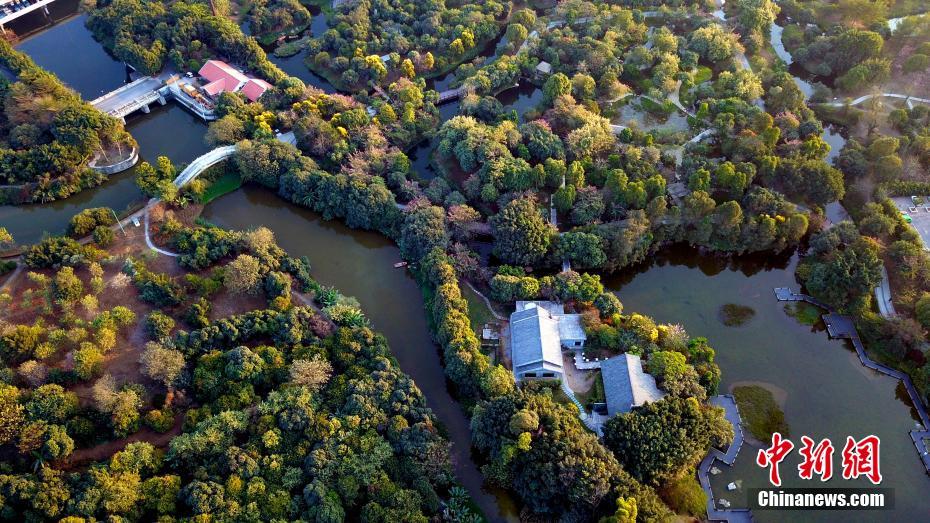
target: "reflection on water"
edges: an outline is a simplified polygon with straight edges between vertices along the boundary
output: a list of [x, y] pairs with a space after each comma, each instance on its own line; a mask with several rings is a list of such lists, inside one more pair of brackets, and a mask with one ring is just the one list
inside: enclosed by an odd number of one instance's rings
[[[899, 395], [899, 381], [864, 368], [846, 343], [829, 339], [821, 329], [800, 324], [783, 312], [783, 304], [776, 301], [772, 289], [782, 286], [798, 287], [793, 275], [798, 258], [790, 255], [742, 257], [735, 259], [709, 258], [686, 247], [673, 249], [635, 270], [605, 279], [606, 286], [617, 292], [626, 310], [647, 314], [662, 322], [681, 323], [692, 336], [706, 336], [717, 352], [716, 360], [722, 371], [721, 393], [737, 382], [760, 381], [772, 384], [785, 392], [785, 418], [796, 443], [803, 434], [817, 439], [828, 437], [842, 445], [847, 434], [859, 438], [872, 433], [881, 437], [882, 486], [895, 489], [895, 510], [874, 512], [794, 512], [758, 511], [753, 514], [756, 521], [899, 521], [926, 516], [926, 497], [930, 484], [908, 434], [916, 422], [909, 404]], [[733, 468], [721, 467], [724, 473], [712, 477], [714, 493], [738, 506], [747, 506], [747, 488], [767, 486], [767, 473], [754, 463], [756, 449], [747, 443]], [[757, 311], [753, 321], [739, 328], [728, 328], [719, 321], [717, 313], [725, 303], [748, 305]], [[781, 465], [786, 487], [821, 486], [799, 480], [795, 470], [800, 458], [795, 452]], [[836, 476], [826, 487], [870, 487], [867, 481], [846, 481]], [[734, 493], [726, 490], [727, 483], [742, 480], [742, 487]]]
[[450, 396], [436, 346], [428, 333], [421, 294], [416, 284], [407, 271], [393, 268], [393, 264], [400, 260], [400, 252], [394, 244], [379, 234], [348, 229], [340, 222], [322, 220], [318, 215], [280, 199], [268, 191], [248, 187], [224, 196], [208, 205], [203, 214], [204, 218], [222, 227], [240, 229], [265, 226], [274, 231], [279, 244], [292, 256], [308, 256], [314, 277], [324, 284], [334, 286], [344, 293], [357, 298], [376, 329], [385, 335], [402, 370], [413, 378], [453, 443], [452, 451], [456, 475], [491, 521], [514, 519], [516, 515], [512, 500], [505, 496], [487, 492], [482, 489], [483, 478], [470, 455], [470, 437], [469, 422], [458, 403]]
[[95, 40], [85, 26], [87, 15], [78, 15], [23, 40], [16, 48], [28, 54], [41, 67], [54, 73], [65, 83], [74, 89], [86, 100], [92, 100], [122, 85], [126, 79], [126, 66], [108, 54], [100, 44]]
[[[64, 200], [43, 204], [12, 206], [0, 206], [0, 223], [10, 231], [19, 244], [25, 244], [37, 241], [46, 233], [55, 234], [63, 232], [72, 216], [86, 208], [103, 206], [110, 207], [119, 213], [141, 201], [142, 195], [134, 181], [136, 167], [114, 175], [106, 182], [98, 187], [86, 190]], [[199, 119], [175, 104], [170, 103], [163, 107], [154, 105], [150, 114], [137, 113], [128, 117], [127, 129], [137, 141], [142, 160], [154, 161], [157, 156], [168, 156], [176, 166], [189, 162], [209, 149], [202, 140], [207, 126]]]

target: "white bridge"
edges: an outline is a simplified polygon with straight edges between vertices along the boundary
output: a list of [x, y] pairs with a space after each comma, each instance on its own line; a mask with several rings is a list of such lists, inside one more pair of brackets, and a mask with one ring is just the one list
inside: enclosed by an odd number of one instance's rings
[[26, 2], [28, 5], [21, 7], [14, 6], [14, 0], [0, 1], [0, 9], [4, 9], [0, 16], [0, 32], [6, 34], [5, 24], [9, 23], [27, 14], [42, 8], [44, 14], [49, 17], [48, 5], [56, 0], [40, 0], [33, 2]]
[[190, 163], [176, 178], [173, 183], [179, 188], [189, 183], [207, 169], [233, 156], [238, 149], [238, 145], [230, 145], [218, 147], [200, 156]]
[[[230, 158], [238, 151], [238, 144], [233, 145], [221, 146], [209, 151], [192, 161], [175, 179], [173, 183], [176, 187], [180, 188], [189, 183], [204, 171], [210, 167]], [[276, 140], [296, 146], [296, 138], [293, 132], [287, 132], [276, 136]]]
[[150, 104], [157, 102], [161, 105], [165, 105], [166, 99], [163, 93], [164, 81], [156, 77], [146, 76], [136, 80], [104, 95], [89, 103], [100, 111], [116, 118], [123, 119], [129, 114], [138, 110], [148, 113]]

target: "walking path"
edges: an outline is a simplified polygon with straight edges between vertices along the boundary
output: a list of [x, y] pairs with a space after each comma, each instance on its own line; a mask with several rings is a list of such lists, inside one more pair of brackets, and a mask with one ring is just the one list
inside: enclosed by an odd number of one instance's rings
[[916, 102], [930, 104], [930, 99], [895, 93], [881, 93], [879, 94], [871, 94], [861, 96], [849, 102], [829, 102], [822, 104], [824, 105], [834, 107], [843, 107], [847, 105], [854, 106], [877, 97], [885, 97], [905, 100], [909, 104]]
[[500, 315], [494, 307], [489, 299], [474, 286], [471, 282], [467, 280], [463, 280], [466, 285], [477, 295], [481, 298], [491, 313], [497, 320], [502, 321], [508, 321], [508, 319]]
[[902, 382], [917, 413], [923, 428], [910, 431], [910, 435], [920, 458], [928, 474], [930, 474], [930, 457], [925, 439], [930, 438], [930, 417], [919, 394], [908, 375], [901, 371], [874, 361], [868, 356], [856, 330], [853, 319], [849, 316], [837, 314], [834, 310], [821, 302], [807, 295], [796, 293], [787, 288], [775, 288], [775, 294], [778, 301], [804, 301], [815, 305], [829, 311], [823, 317], [827, 327], [828, 335], [833, 338], [850, 340], [862, 365], [875, 371], [892, 377]]
[[6, 289], [11, 286], [13, 281], [20, 275], [23, 270], [24, 265], [19, 260], [16, 267], [13, 271], [7, 278], [3, 285], [0, 285], [0, 294]]
[[721, 395], [709, 398], [709, 403], [724, 409], [726, 419], [733, 425], [734, 439], [725, 452], [712, 447], [708, 454], [702, 461], [698, 468], [698, 480], [707, 497], [707, 520], [712, 521], [743, 522], [752, 522], [750, 509], [717, 509], [709, 477], [710, 471], [714, 464], [718, 460], [728, 466], [732, 466], [735, 462], [744, 441], [741, 423], [741, 419], [736, 402], [732, 395]]
[[891, 319], [897, 316], [893, 303], [888, 274], [886, 269], [883, 264], [881, 270], [882, 279], [880, 284], [874, 288], [874, 292], [878, 305], [879, 311], [883, 318], [887, 319]]
[[149, 208], [159, 200], [152, 198], [144, 210], [144, 222], [143, 224], [144, 228], [146, 245], [152, 250], [160, 254], [172, 257], [176, 257], [180, 255], [160, 248], [154, 245], [150, 237], [150, 229]]

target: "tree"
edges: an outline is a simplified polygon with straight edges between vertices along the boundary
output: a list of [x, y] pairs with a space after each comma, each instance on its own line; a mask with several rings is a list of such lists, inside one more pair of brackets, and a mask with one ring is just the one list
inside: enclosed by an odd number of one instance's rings
[[326, 360], [318, 355], [310, 359], [297, 359], [292, 362], [289, 372], [291, 382], [297, 385], [307, 387], [314, 391], [319, 389], [330, 379], [332, 372], [332, 365]]
[[552, 104], [554, 100], [564, 95], [570, 94], [572, 91], [572, 82], [567, 76], [561, 73], [557, 73], [550, 76], [544, 84], [543, 91], [545, 98], [547, 104]]
[[244, 122], [234, 115], [229, 114], [211, 123], [204, 139], [208, 145], [214, 146], [234, 144], [246, 138], [246, 131]]
[[631, 412], [615, 416], [608, 421], [604, 430], [604, 444], [612, 451], [623, 467], [636, 478], [648, 484], [658, 484], [697, 464], [705, 455], [710, 446], [723, 446], [733, 440], [733, 428], [723, 415], [722, 409], [715, 407], [703, 407], [693, 398], [666, 398], [653, 403], [649, 403]]
[[426, 205], [416, 207], [407, 213], [404, 219], [399, 244], [405, 259], [413, 261], [418, 261], [435, 248], [438, 247], [445, 250], [448, 244], [449, 239], [445, 221], [445, 213], [441, 207]]
[[159, 311], [152, 311], [146, 318], [146, 330], [151, 337], [156, 340], [160, 340], [168, 337], [175, 325], [174, 320], [169, 316]]
[[140, 358], [140, 362], [143, 373], [150, 378], [162, 384], [169, 389], [178, 385], [181, 379], [186, 363], [183, 355], [180, 351], [167, 348], [157, 343], [149, 342]]
[[926, 329], [930, 330], [930, 293], [923, 293], [916, 303], [915, 312], [917, 321]]
[[74, 273], [73, 267], [62, 267], [55, 275], [53, 286], [55, 299], [61, 303], [72, 303], [79, 299], [83, 294], [83, 283]]
[[535, 201], [530, 198], [518, 198], [510, 202], [496, 215], [489, 220], [494, 231], [494, 254], [508, 263], [531, 265], [541, 260], [547, 252], [551, 243], [554, 232], [553, 227], [544, 221]]
[[[811, 294], [842, 310], [857, 310], [865, 305], [872, 291], [881, 281], [881, 269], [882, 263], [879, 257], [879, 247], [873, 242], [862, 237], [853, 241], [841, 250], [834, 250], [808, 264], [799, 272]], [[830, 234], [830, 230], [821, 233], [817, 236]]]
[[7, 229], [3, 227], [0, 227], [0, 248], [4, 248], [10, 245], [14, 242], [13, 236], [9, 233]]
[[637, 516], [637, 509], [636, 498], [630, 498], [618, 497], [616, 501], [617, 509], [613, 515], [601, 519], [598, 523], [635, 523]]
[[25, 421], [24, 408], [19, 402], [19, 391], [16, 387], [5, 384], [0, 384], [0, 444], [4, 445], [13, 441], [18, 437], [24, 421]]
[[227, 288], [234, 294], [255, 294], [260, 290], [261, 274], [261, 265], [258, 259], [250, 255], [245, 254], [241, 254], [227, 264], [224, 281]]
[[606, 256], [601, 246], [601, 241], [599, 237], [594, 234], [581, 232], [567, 232], [559, 235], [555, 251], [556, 256], [561, 259], [570, 259], [573, 267], [582, 268], [598, 268], [606, 262]]

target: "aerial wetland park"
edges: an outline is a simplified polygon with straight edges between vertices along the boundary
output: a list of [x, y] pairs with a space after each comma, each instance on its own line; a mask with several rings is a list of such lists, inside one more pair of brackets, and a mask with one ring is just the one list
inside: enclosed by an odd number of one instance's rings
[[638, 522], [930, 521], [930, 2], [909, 0], [0, 0], [0, 521], [110, 522]]

